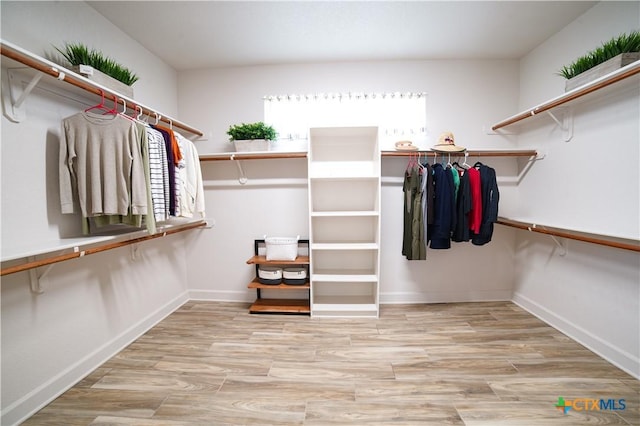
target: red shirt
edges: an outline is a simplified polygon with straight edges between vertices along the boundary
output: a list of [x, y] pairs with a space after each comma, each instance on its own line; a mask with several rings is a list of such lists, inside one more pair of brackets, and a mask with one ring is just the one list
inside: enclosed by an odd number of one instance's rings
[[476, 168], [471, 168], [467, 170], [469, 177], [471, 197], [471, 209], [468, 214], [469, 227], [472, 232], [478, 234], [480, 231], [482, 220], [482, 203], [481, 184], [480, 173]]

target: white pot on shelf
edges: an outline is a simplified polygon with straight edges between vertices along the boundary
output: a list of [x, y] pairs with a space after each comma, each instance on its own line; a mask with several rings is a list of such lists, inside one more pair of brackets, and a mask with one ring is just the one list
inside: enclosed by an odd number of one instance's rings
[[264, 139], [257, 139], [255, 140], [235, 140], [233, 141], [235, 149], [238, 152], [265, 151], [269, 151], [269, 141]]

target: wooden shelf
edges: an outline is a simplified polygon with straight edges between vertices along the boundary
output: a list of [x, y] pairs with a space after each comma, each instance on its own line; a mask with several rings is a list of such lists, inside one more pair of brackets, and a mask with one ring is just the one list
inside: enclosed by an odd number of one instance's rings
[[[254, 265], [256, 275], [247, 287], [257, 291], [257, 300], [250, 306], [249, 313], [295, 314], [310, 314], [310, 284], [307, 272], [307, 282], [298, 285], [294, 284], [263, 284], [258, 281], [259, 265], [268, 265], [284, 267], [291, 266], [306, 266], [310, 265], [310, 256], [306, 255], [298, 255], [295, 260], [291, 261], [283, 260], [267, 260], [265, 255], [258, 255], [260, 252], [259, 246], [266, 243], [264, 239], [258, 239], [254, 241], [254, 251], [255, 255], [248, 259], [246, 263], [250, 265]], [[292, 299], [262, 298], [262, 290], [271, 291], [284, 291], [286, 292], [298, 290], [307, 292], [308, 297], [305, 299]], [[298, 239], [298, 251], [301, 244], [308, 246], [310, 240], [302, 239]]]
[[557, 107], [568, 103], [609, 86], [615, 83], [625, 80], [631, 81], [630, 77], [640, 75], [640, 61], [636, 61], [628, 65], [588, 83], [578, 87], [559, 96], [550, 100], [528, 109], [493, 125], [492, 128], [494, 131], [545, 112]]
[[248, 260], [247, 260], [246, 264], [262, 264], [285, 265], [308, 265], [310, 262], [309, 256], [298, 256], [295, 260], [291, 261], [270, 261], [266, 260], [266, 256], [260, 255], [255, 255]]
[[275, 285], [263, 284], [256, 279], [247, 285], [249, 289], [256, 289], [279, 290], [290, 290], [309, 289], [310, 287], [309, 281], [304, 284], [297, 285], [285, 284], [279, 284]]
[[310, 305], [309, 300], [305, 299], [257, 299], [249, 308], [249, 313], [261, 313], [296, 314], [310, 314]]

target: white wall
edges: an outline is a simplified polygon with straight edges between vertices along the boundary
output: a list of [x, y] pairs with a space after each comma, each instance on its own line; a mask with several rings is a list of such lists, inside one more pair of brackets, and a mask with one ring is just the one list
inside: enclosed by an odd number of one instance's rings
[[[1, 290], [1, 345], [2, 425], [14, 424], [69, 387], [129, 342], [179, 306], [187, 299], [185, 252], [185, 238], [181, 234], [140, 244], [137, 260], [133, 261], [128, 247], [57, 264], [41, 282], [44, 294], [30, 293], [28, 272], [3, 276]], [[41, 82], [26, 101], [27, 117], [23, 123], [13, 123], [2, 116], [2, 213], [2, 246], [4, 250], [15, 244], [39, 247], [46, 241], [79, 234], [79, 217], [60, 214], [57, 163], [60, 119], [85, 109], [87, 104], [46, 91], [51, 85]], [[127, 64], [140, 75], [141, 80], [134, 85], [136, 99], [170, 115], [177, 111], [177, 94], [176, 72], [144, 49], [83, 2], [6, 2], [1, 2], [2, 38], [42, 56], [68, 41], [82, 41]], [[96, 103], [99, 99], [94, 98], [84, 102]]]
[[[363, 91], [427, 91], [427, 121], [431, 139], [421, 146], [430, 147], [442, 130], [453, 130], [458, 143], [472, 149], [510, 148], [514, 144], [499, 136], [488, 135], [483, 131], [495, 118], [509, 115], [517, 106], [517, 61], [457, 61], [436, 61], [366, 62], [251, 67], [183, 72], [179, 74], [179, 111], [212, 137], [208, 142], [198, 142], [199, 153], [230, 150], [225, 133], [230, 124], [263, 120], [262, 96], [276, 94]], [[230, 162], [203, 163], [203, 176], [206, 182], [207, 214], [217, 222], [213, 232], [196, 237], [189, 255], [191, 296], [246, 300], [255, 299], [255, 292], [246, 288], [254, 270], [244, 262], [252, 255], [253, 240], [264, 235], [308, 235], [308, 209], [305, 183], [306, 165], [305, 160], [262, 160], [242, 162], [250, 180], [245, 186], [238, 184], [236, 166]], [[402, 177], [408, 160], [385, 158], [383, 164], [381, 263], [381, 303], [434, 301], [510, 300], [513, 280], [513, 230], [496, 229], [495, 241], [484, 247], [456, 243], [451, 250], [441, 251], [429, 250], [427, 261], [407, 261], [402, 255]], [[503, 185], [501, 189], [501, 212], [515, 211], [517, 204], [515, 186]], [[516, 174], [516, 160], [483, 159], [487, 164], [496, 166], [502, 178]]]
[[[640, 237], [640, 178], [637, 163], [640, 158], [640, 87], [636, 78], [630, 83], [621, 83], [590, 97], [574, 106], [574, 136], [569, 142], [563, 141], [562, 133], [547, 116], [535, 118], [520, 127], [519, 143], [525, 146], [535, 146], [546, 154], [546, 158], [536, 163], [519, 188], [520, 207], [516, 216], [531, 222], [595, 233], [636, 239]], [[517, 271], [514, 300], [571, 336], [636, 376], [640, 377], [640, 257], [636, 253], [571, 241], [566, 242], [568, 253], [562, 257], [551, 238], [527, 234], [518, 232]], [[603, 2], [598, 4], [524, 58], [520, 66], [521, 97], [519, 111], [564, 93], [564, 79], [553, 74], [562, 66], [614, 36], [640, 28], [640, 2]]]

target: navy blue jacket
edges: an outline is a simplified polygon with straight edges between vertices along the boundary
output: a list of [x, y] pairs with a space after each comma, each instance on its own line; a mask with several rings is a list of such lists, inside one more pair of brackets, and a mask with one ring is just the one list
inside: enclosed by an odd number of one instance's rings
[[428, 238], [430, 239], [430, 249], [449, 249], [451, 246], [451, 236], [454, 229], [456, 220], [455, 215], [455, 191], [453, 177], [450, 170], [446, 169], [440, 164], [436, 164], [432, 166], [435, 187], [434, 210], [434, 222], [429, 228]]
[[499, 194], [496, 177], [496, 173], [494, 169], [481, 163], [476, 163], [479, 168], [481, 182], [482, 204], [482, 222], [479, 234], [472, 233], [471, 238], [472, 245], [483, 245], [491, 241], [493, 230], [493, 224], [498, 220], [498, 212]]

